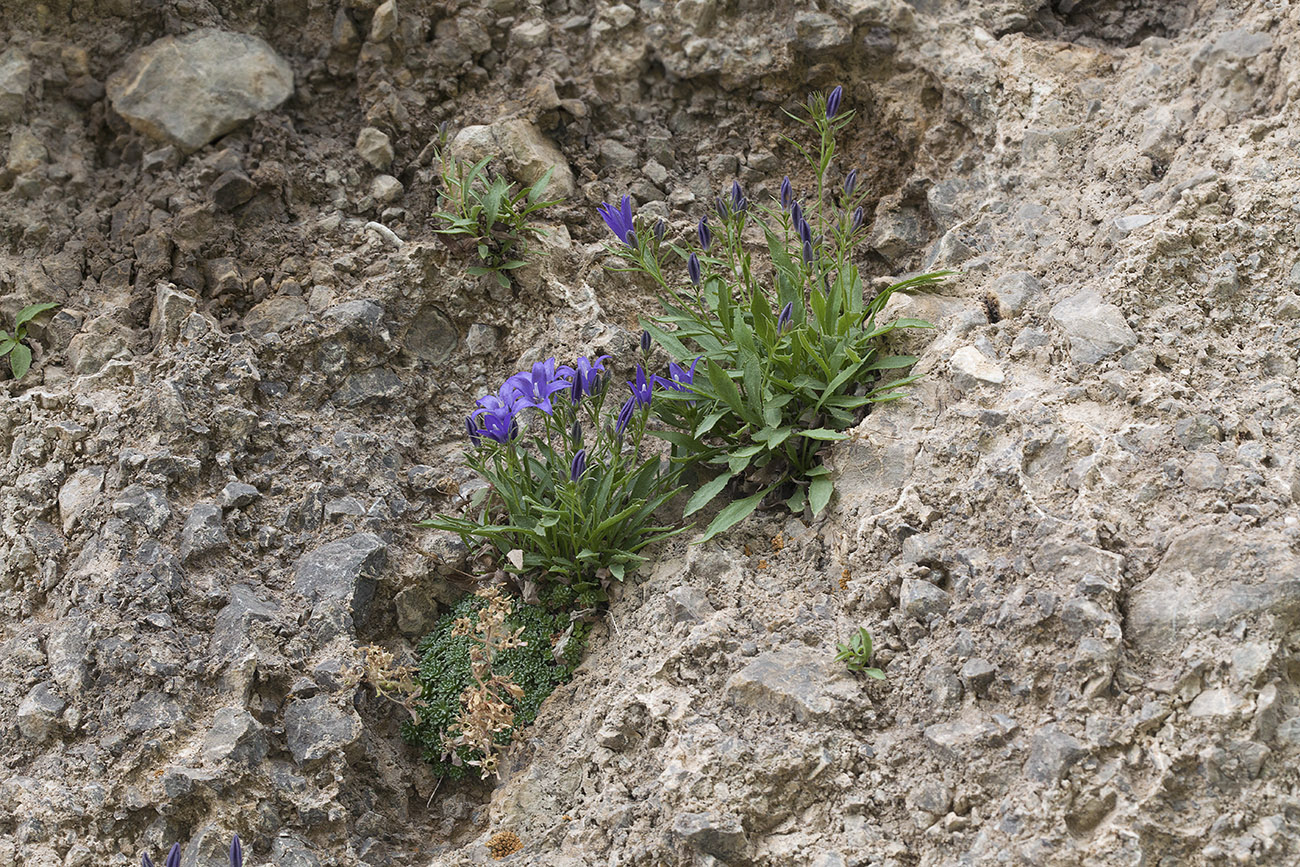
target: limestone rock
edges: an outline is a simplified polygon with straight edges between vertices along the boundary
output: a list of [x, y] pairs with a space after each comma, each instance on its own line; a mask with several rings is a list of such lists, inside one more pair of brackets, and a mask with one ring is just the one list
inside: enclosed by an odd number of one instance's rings
[[394, 158], [394, 150], [388, 135], [375, 127], [364, 127], [358, 135], [355, 147], [362, 159], [379, 171], [386, 170]]
[[31, 83], [31, 62], [15, 46], [0, 54], [0, 124], [15, 120], [22, 115], [27, 91]]
[[180, 552], [181, 561], [185, 562], [228, 545], [228, 539], [223, 522], [223, 514], [220, 506], [209, 503], [199, 503], [193, 507], [182, 530]]
[[1069, 339], [1071, 355], [1074, 361], [1084, 364], [1093, 364], [1121, 350], [1136, 345], [1137, 339], [1118, 307], [1103, 302], [1099, 294], [1090, 289], [1057, 303], [1050, 311], [1051, 317]]
[[1001, 367], [973, 346], [964, 346], [954, 352], [950, 361], [954, 384], [964, 390], [969, 390], [981, 384], [1002, 384], [1007, 376]]
[[209, 764], [214, 764], [227, 760], [254, 766], [266, 757], [269, 747], [264, 728], [249, 712], [240, 707], [225, 707], [218, 710], [214, 716], [212, 727], [205, 738], [203, 750], [204, 760]]
[[904, 579], [900, 593], [900, 606], [907, 615], [923, 621], [933, 614], [938, 614], [947, 610], [950, 604], [949, 595], [942, 589], [926, 581], [914, 579]]
[[826, 656], [815, 654], [808, 649], [791, 647], [761, 654], [729, 679], [726, 687], [727, 695], [733, 703], [757, 709], [791, 714], [799, 722], [826, 716], [834, 710], [838, 702], [846, 699], [847, 691], [828, 669]]
[[181, 36], [167, 36], [132, 54], [123, 66], [109, 77], [106, 90], [115, 110], [136, 129], [152, 137], [173, 143], [186, 152], [193, 152], [257, 114], [280, 106], [293, 93], [293, 73], [288, 63], [259, 37], [204, 27]]
[[45, 682], [34, 687], [19, 705], [17, 712], [17, 721], [19, 730], [23, 737], [38, 743], [46, 742], [57, 730], [59, 718], [67, 703]]
[[748, 840], [740, 820], [735, 815], [710, 812], [679, 814], [673, 822], [673, 833], [681, 840], [702, 853], [726, 860], [742, 858]]
[[70, 534], [81, 522], [86, 513], [94, 506], [104, 485], [105, 471], [104, 467], [88, 467], [77, 471], [60, 488], [58, 496], [59, 511], [62, 529], [65, 535]]
[[1124, 633], [1137, 650], [1166, 657], [1193, 636], [1195, 630], [1223, 629], [1270, 614], [1277, 618], [1276, 628], [1283, 628], [1300, 616], [1300, 562], [1283, 535], [1264, 529], [1236, 531], [1213, 525], [1189, 531], [1174, 540], [1154, 572], [1131, 591]]
[[504, 159], [510, 170], [522, 183], [532, 184], [539, 180], [548, 168], [555, 167], [546, 194], [548, 198], [560, 198], [572, 195], [576, 190], [574, 175], [566, 159], [553, 142], [535, 125], [523, 119], [510, 119], [488, 126], [472, 126], [463, 128], [451, 143], [452, 151], [458, 158], [474, 162], [488, 155], [499, 155]]
[[1030, 754], [1024, 768], [1025, 775], [1030, 779], [1041, 783], [1054, 783], [1062, 778], [1071, 765], [1083, 756], [1086, 751], [1079, 741], [1055, 725], [1048, 725], [1036, 733], [1032, 740]]
[[295, 762], [299, 764], [313, 762], [349, 747], [357, 741], [362, 731], [362, 721], [350, 704], [343, 708], [338, 707], [327, 694], [314, 697], [292, 701], [285, 712], [284, 725], [288, 745]]
[[376, 581], [387, 560], [387, 547], [379, 537], [369, 533], [359, 533], [344, 539], [329, 543], [302, 556], [293, 567], [295, 589], [314, 603], [345, 603], [355, 621], [362, 620], [375, 591]]

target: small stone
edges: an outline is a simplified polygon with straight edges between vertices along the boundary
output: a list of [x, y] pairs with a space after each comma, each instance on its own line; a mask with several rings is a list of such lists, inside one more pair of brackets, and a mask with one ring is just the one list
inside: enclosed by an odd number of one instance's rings
[[227, 484], [223, 489], [220, 495], [220, 505], [224, 508], [232, 508], [241, 509], [250, 505], [260, 499], [261, 495], [256, 487], [242, 482], [235, 481]]
[[226, 760], [251, 766], [259, 763], [267, 756], [269, 745], [264, 729], [251, 714], [241, 707], [223, 707], [214, 714], [213, 724], [204, 741], [203, 756], [207, 764], [217, 764]]
[[227, 171], [218, 177], [209, 190], [211, 199], [218, 207], [228, 211], [248, 202], [256, 193], [256, 186], [247, 175], [239, 171]]
[[1001, 367], [987, 357], [975, 347], [967, 345], [960, 348], [954, 353], [950, 361], [954, 384], [961, 390], [969, 390], [981, 384], [1002, 384], [1005, 380], [1005, 374]]
[[1228, 717], [1233, 715], [1246, 704], [1243, 699], [1226, 688], [1212, 688], [1203, 691], [1193, 700], [1188, 710], [1188, 714], [1193, 717], [1203, 718], [1208, 717]]
[[447, 315], [436, 307], [430, 307], [416, 314], [402, 339], [406, 350], [421, 360], [436, 363], [446, 361], [455, 350], [459, 342], [459, 334], [455, 325]]
[[202, 27], [181, 36], [167, 36], [130, 55], [123, 67], [108, 77], [107, 92], [115, 110], [136, 129], [152, 137], [170, 141], [187, 153], [197, 150], [260, 112], [272, 110], [288, 99], [293, 90], [293, 69], [264, 41], [254, 36]]
[[197, 308], [197, 301], [194, 296], [178, 290], [175, 286], [169, 283], [160, 283], [157, 288], [150, 317], [150, 332], [156, 346], [163, 343], [171, 343], [178, 340], [184, 324]]
[[89, 619], [85, 617], [64, 617], [51, 624], [49, 636], [46, 641], [46, 651], [51, 674], [56, 684], [68, 694], [76, 694], [90, 684], [89, 666], [93, 628]]
[[30, 86], [32, 78], [31, 74], [32, 68], [30, 61], [14, 46], [0, 54], [0, 124], [6, 124], [20, 118], [24, 110], [26, 94]]
[[470, 324], [466, 337], [466, 349], [473, 356], [486, 356], [494, 354], [498, 350], [499, 341], [497, 329], [490, 325], [479, 323]]
[[382, 42], [386, 40], [396, 32], [398, 21], [397, 9], [395, 0], [385, 0], [375, 11], [372, 18], [369, 38], [370, 42]]
[[607, 139], [601, 143], [600, 148], [602, 162], [608, 169], [615, 170], [635, 167], [638, 161], [638, 156], [636, 151], [621, 142], [611, 139]]
[[308, 314], [308, 304], [299, 296], [276, 295], [268, 298], [250, 309], [243, 319], [243, 327], [251, 336], [259, 336], [270, 333], [282, 333], [288, 331], [301, 322]]
[[340, 709], [327, 694], [314, 697], [294, 700], [286, 707], [284, 725], [287, 742], [295, 763], [302, 764], [317, 761], [337, 752], [344, 751], [356, 743], [362, 732], [362, 722], [350, 703]]
[[996, 667], [983, 658], [973, 657], [965, 662], [960, 671], [960, 676], [967, 689], [978, 695], [982, 695], [993, 682], [996, 676]]
[[797, 44], [806, 51], [811, 53], [832, 50], [847, 45], [851, 38], [851, 29], [833, 16], [818, 12], [799, 12], [794, 15], [794, 28]]
[[182, 721], [184, 715], [179, 705], [172, 699], [158, 692], [149, 692], [129, 706], [124, 717], [124, 724], [127, 731], [136, 734], [170, 726]]
[[545, 20], [539, 19], [530, 19], [514, 26], [510, 32], [510, 41], [519, 49], [524, 50], [540, 48], [547, 43], [549, 36], [549, 26]]
[[1054, 724], [1050, 724], [1037, 732], [1033, 737], [1029, 756], [1024, 767], [1024, 772], [1031, 780], [1042, 783], [1054, 783], [1063, 778], [1067, 770], [1087, 752], [1080, 742]]
[[37, 743], [44, 743], [56, 732], [61, 715], [67, 703], [46, 683], [41, 683], [31, 690], [18, 706], [17, 713], [17, 725], [22, 736]]
[[386, 170], [393, 161], [395, 154], [389, 136], [377, 128], [371, 127], [365, 127], [359, 133], [356, 142], [356, 148], [362, 159], [376, 169], [382, 171]]
[[945, 591], [928, 582], [914, 579], [904, 579], [900, 594], [900, 605], [906, 615], [924, 621], [930, 616], [940, 614], [948, 610], [950, 603], [950, 597]]
[[1218, 457], [1210, 453], [1199, 453], [1192, 458], [1184, 469], [1183, 480], [1191, 488], [1195, 490], [1217, 490], [1223, 488], [1226, 480], [1226, 470]]
[[1071, 357], [1078, 363], [1093, 364], [1121, 350], [1136, 345], [1137, 338], [1125, 320], [1121, 310], [1114, 305], [1104, 303], [1097, 291], [1087, 290], [1060, 302], [1051, 308], [1050, 316], [1069, 339]]
[[76, 471], [61, 487], [58, 494], [59, 513], [64, 534], [68, 535], [81, 523], [83, 518], [94, 507], [104, 486], [105, 472], [104, 467], [89, 467]]
[[355, 622], [363, 621], [374, 594], [378, 577], [386, 563], [387, 547], [379, 537], [369, 533], [359, 533], [341, 540], [329, 543], [299, 558], [293, 568], [295, 589], [314, 605], [341, 603], [346, 605]]
[[116, 515], [141, 524], [151, 533], [156, 533], [169, 521], [172, 513], [165, 495], [161, 490], [146, 488], [139, 484], [134, 484], [124, 490], [112, 506], [112, 511]]
[[857, 687], [845, 678], [833, 678], [827, 670], [826, 658], [806, 649], [789, 647], [761, 654], [730, 678], [726, 686], [726, 693], [730, 701], [734, 704], [768, 712], [790, 713], [796, 721], [803, 722], [824, 717], [831, 713], [839, 702], [848, 700], [847, 689]]
[[228, 545], [228, 538], [225, 531], [221, 506], [209, 503], [200, 503], [193, 507], [182, 530], [181, 537], [180, 555], [182, 562], [188, 562], [195, 558]]
[[672, 828], [675, 836], [698, 851], [726, 861], [742, 858], [748, 843], [747, 836], [739, 819], [731, 814], [722, 814], [710, 811], [699, 813], [681, 813], [674, 820]]
[[222, 660], [231, 660], [237, 657], [241, 651], [253, 638], [254, 626], [274, 623], [279, 612], [276, 606], [258, 600], [251, 587], [236, 585], [231, 592], [231, 601], [218, 612], [211, 640], [211, 650], [214, 656]]
[[380, 174], [372, 181], [371, 190], [371, 195], [379, 204], [390, 204], [400, 199], [404, 192], [404, 187], [398, 179], [390, 175]]
[[1122, 235], [1126, 235], [1159, 219], [1159, 215], [1143, 214], [1138, 215], [1124, 216], [1115, 218], [1113, 222], [1115, 227]]
[[997, 278], [991, 286], [991, 290], [998, 300], [1001, 314], [1006, 317], [1014, 316], [1024, 311], [1030, 301], [1042, 292], [1042, 284], [1029, 272], [1014, 272]]
[[703, 592], [695, 588], [686, 586], [679, 586], [667, 592], [666, 597], [669, 616], [676, 622], [702, 621], [715, 612], [714, 607]]
[[368, 403], [386, 403], [400, 399], [407, 389], [405, 385], [395, 372], [386, 368], [375, 368], [348, 375], [342, 385], [332, 396], [332, 400], [339, 406], [351, 408], [361, 406]]

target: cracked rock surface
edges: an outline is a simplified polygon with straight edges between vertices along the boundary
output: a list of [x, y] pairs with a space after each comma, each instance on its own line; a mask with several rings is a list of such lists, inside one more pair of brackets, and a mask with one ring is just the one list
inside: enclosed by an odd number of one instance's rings
[[[1300, 859], [1300, 233], [1300, 7], [1292, 0], [836, 0], [809, 5], [709, 0], [379, 3], [374, 0], [120, 4], [50, 0], [8, 8], [0, 43], [0, 328], [28, 303], [60, 304], [30, 327], [33, 370], [0, 389], [0, 865], [128, 866], [181, 840], [186, 865], [219, 867], [236, 831], [250, 865], [444, 867], [489, 863], [493, 834], [518, 834], [517, 865], [901, 867], [960, 864], [1288, 864]], [[925, 376], [902, 401], [881, 405], [828, 453], [840, 495], [816, 522], [769, 510], [705, 546], [667, 545], [616, 596], [573, 681], [555, 691], [494, 780], [438, 783], [398, 733], [406, 712], [362, 682], [359, 647], [377, 642], [403, 659], [464, 588], [464, 547], [413, 527], [475, 486], [461, 461], [463, 417], [479, 394], [538, 359], [609, 352], [631, 364], [640, 316], [656, 309], [648, 288], [608, 270], [596, 204], [622, 196], [684, 240], [715, 195], [737, 179], [751, 201], [770, 201], [784, 175], [807, 190], [781, 109], [838, 83], [857, 116], [839, 150], [870, 195], [863, 272], [880, 280], [927, 268], [957, 272], [934, 293], [895, 296], [889, 311], [937, 325], [897, 337]], [[460, 153], [499, 152], [501, 169], [525, 183], [558, 162], [542, 250], [504, 289], [431, 231], [440, 123]], [[860, 625], [872, 632], [883, 683], [847, 671], [834, 652]]]

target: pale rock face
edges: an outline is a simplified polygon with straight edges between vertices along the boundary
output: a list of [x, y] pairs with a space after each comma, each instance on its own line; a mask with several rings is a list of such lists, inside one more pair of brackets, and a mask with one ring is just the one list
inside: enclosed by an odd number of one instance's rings
[[178, 37], [164, 37], [132, 55], [121, 68], [108, 77], [107, 92], [115, 110], [134, 127], [151, 137], [172, 142], [188, 153], [229, 132], [258, 113], [278, 108], [293, 93], [293, 69], [265, 41], [253, 36], [206, 28]]

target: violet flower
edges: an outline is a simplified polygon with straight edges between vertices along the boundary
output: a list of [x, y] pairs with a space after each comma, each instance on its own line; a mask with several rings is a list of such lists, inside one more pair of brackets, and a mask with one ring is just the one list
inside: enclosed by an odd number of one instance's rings
[[707, 252], [711, 246], [712, 242], [712, 234], [707, 223], [707, 214], [700, 219], [698, 226], [698, 234], [702, 249]]
[[141, 863], [142, 867], [155, 867], [154, 863], [150, 857], [147, 853], [142, 853]]
[[236, 833], [232, 841], [229, 855], [230, 863], [230, 867], [243, 867], [243, 854], [241, 841]]
[[515, 374], [506, 381], [503, 390], [508, 386], [513, 386], [521, 395], [521, 403], [540, 409], [548, 415], [554, 413], [550, 399], [551, 395], [572, 387], [569, 379], [575, 375], [575, 370], [566, 366], [557, 367], [555, 358], [551, 358], [541, 362], [534, 363], [531, 370]]
[[571, 481], [577, 482], [584, 472], [587, 464], [587, 453], [585, 448], [581, 448], [575, 455], [571, 464], [570, 475]]
[[636, 248], [636, 242], [633, 218], [629, 196], [624, 194], [617, 209], [608, 203], [603, 203], [599, 206], [598, 210], [606, 224], [615, 235], [628, 246], [632, 248]]
[[640, 339], [640, 348], [643, 355], [649, 355], [651, 348], [651, 336], [648, 330], [643, 330]]
[[797, 230], [801, 240], [805, 243], [811, 243], [812, 239], [811, 227], [806, 220], [800, 220], [797, 226]]
[[181, 848], [178, 841], [171, 848], [165, 861], [164, 867], [180, 867], [181, 855]]
[[734, 213], [738, 213], [747, 209], [747, 201], [737, 180], [733, 182], [731, 193], [731, 208]]
[[782, 309], [779, 316], [777, 324], [777, 332], [779, 336], [790, 324], [792, 320], [793, 310], [793, 301], [789, 301]]
[[472, 417], [465, 417], [465, 424], [467, 433], [471, 441], [474, 446], [479, 446], [482, 440], [482, 436]]
[[701, 268], [698, 257], [695, 253], [690, 253], [687, 264], [689, 277], [693, 285], [699, 287], [702, 277]]
[[804, 240], [802, 247], [802, 256], [805, 264], [811, 265], [813, 261], [813, 251], [811, 243], [809, 240]]
[[610, 360], [611, 356], [607, 355], [601, 355], [590, 361], [585, 356], [576, 360], [574, 377], [575, 383], [580, 383], [582, 392], [588, 395], [596, 395], [600, 389], [602, 374], [605, 370], [604, 362]]
[[841, 104], [843, 92], [841, 86], [836, 86], [831, 92], [826, 101], [826, 118], [829, 120], [834, 118], [839, 111]]
[[851, 170], [845, 179], [843, 187], [845, 198], [852, 197], [856, 187], [858, 172], [856, 168]]
[[803, 212], [799, 202], [792, 202], [790, 209], [792, 224], [797, 227], [799, 223], [803, 222]]
[[860, 206], [853, 212], [850, 232], [855, 232], [863, 226], [865, 219], [865, 215], [863, 207]]
[[669, 362], [669, 377], [665, 378], [655, 375], [652, 382], [666, 389], [681, 392], [688, 391], [693, 382], [697, 366], [703, 357], [696, 357], [689, 370], [685, 369], [673, 362]]
[[792, 185], [787, 175], [783, 180], [780, 186], [780, 202], [783, 209], [789, 211], [794, 201]]
[[616, 435], [621, 438], [630, 422], [633, 413], [638, 403], [637, 398], [634, 396], [628, 399], [623, 405], [618, 413], [615, 428]]
[[651, 402], [653, 391], [653, 384], [647, 380], [646, 374], [642, 366], [637, 364], [635, 381], [627, 384], [638, 405], [649, 406]]

